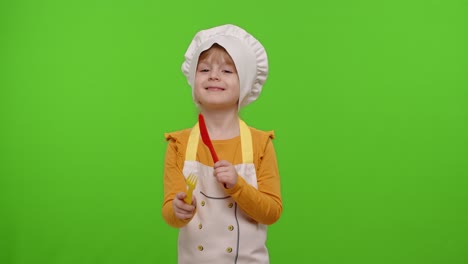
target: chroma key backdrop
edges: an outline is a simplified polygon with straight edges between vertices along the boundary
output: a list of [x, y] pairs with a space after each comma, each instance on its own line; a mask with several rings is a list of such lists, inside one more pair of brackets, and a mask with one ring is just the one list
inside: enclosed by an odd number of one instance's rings
[[272, 263], [363, 264], [467, 264], [468, 257], [468, 3], [460, 0], [256, 1], [146, 1], [140, 0], [52, 1], [17, 0], [0, 2], [0, 264], [82, 264], [177, 263], [177, 230], [168, 226], [161, 217], [163, 161], [166, 148], [164, 133], [193, 126], [197, 120], [197, 111], [192, 101], [190, 88], [180, 69], [188, 45], [198, 30], [228, 23], [243, 27], [261, 41], [268, 52], [270, 73], [259, 99], [239, 112], [246, 123], [259, 129], [276, 131], [274, 141], [281, 174], [283, 213], [279, 221], [269, 227], [267, 245]]

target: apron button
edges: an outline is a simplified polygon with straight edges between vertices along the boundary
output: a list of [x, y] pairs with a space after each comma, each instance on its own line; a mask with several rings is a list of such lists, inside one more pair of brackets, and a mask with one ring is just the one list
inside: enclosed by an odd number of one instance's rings
[[201, 205], [204, 206], [205, 206], [205, 201], [201, 201]]
[[199, 251], [203, 251], [203, 246], [199, 245], [198, 248]]
[[232, 251], [232, 248], [230, 247], [229, 247], [225, 250], [229, 253], [233, 252]]
[[202, 224], [199, 224], [198, 227], [200, 229], [202, 229]]
[[230, 208], [234, 207], [233, 206], [233, 203], [229, 203], [228, 206]]
[[231, 225], [229, 225], [228, 228], [229, 231], [233, 231], [234, 227]]

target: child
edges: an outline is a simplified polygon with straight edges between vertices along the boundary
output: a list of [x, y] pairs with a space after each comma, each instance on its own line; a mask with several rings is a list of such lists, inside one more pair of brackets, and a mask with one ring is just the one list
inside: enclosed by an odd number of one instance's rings
[[[189, 46], [182, 66], [182, 70], [192, 88], [193, 99], [204, 118], [207, 129], [219, 161], [214, 162], [209, 149], [200, 138], [200, 130], [198, 122], [193, 128], [165, 134], [166, 138], [169, 142], [165, 158], [164, 177], [164, 199], [162, 213], [165, 220], [171, 226], [179, 228], [178, 251], [178, 263], [269, 263], [268, 251], [265, 245], [267, 234], [267, 226], [277, 222], [282, 212], [282, 203], [280, 191], [280, 181], [276, 157], [272, 141], [274, 132], [264, 132], [248, 126], [239, 118], [238, 113], [240, 109], [258, 98], [268, 73], [267, 55], [262, 45], [252, 36], [244, 30], [234, 25], [223, 25], [198, 32]], [[191, 204], [184, 203], [187, 190], [185, 179], [191, 174], [197, 175], [198, 179]]]

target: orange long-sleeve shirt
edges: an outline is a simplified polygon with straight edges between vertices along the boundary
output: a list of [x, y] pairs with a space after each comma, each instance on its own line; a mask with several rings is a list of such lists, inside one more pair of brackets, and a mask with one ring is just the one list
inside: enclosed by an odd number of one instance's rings
[[[239, 177], [235, 186], [229, 189], [225, 189], [226, 194], [230, 196], [246, 214], [256, 221], [263, 224], [272, 224], [278, 220], [282, 212], [282, 202], [280, 188], [280, 179], [276, 156], [272, 140], [274, 136], [273, 132], [265, 132], [250, 127], [252, 137], [253, 151], [253, 158], [256, 170], [258, 189], [245, 182], [243, 178]], [[172, 202], [178, 192], [186, 192], [186, 188], [185, 179], [182, 173], [185, 159], [185, 153], [191, 129], [187, 129], [165, 134], [166, 138], [169, 141], [165, 157], [164, 176], [164, 200], [162, 210], [163, 217], [168, 224], [177, 228], [182, 227], [192, 219], [182, 220], [176, 218], [173, 209]], [[240, 136], [226, 140], [212, 140], [215, 149], [219, 159], [226, 160], [234, 165], [242, 163], [242, 156]], [[214, 165], [209, 149], [200, 140], [198, 144], [197, 159], [200, 163], [210, 166]]]

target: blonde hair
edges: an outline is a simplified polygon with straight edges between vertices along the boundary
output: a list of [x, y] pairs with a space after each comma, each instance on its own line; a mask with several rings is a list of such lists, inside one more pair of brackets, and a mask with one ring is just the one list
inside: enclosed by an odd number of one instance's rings
[[199, 64], [204, 61], [211, 60], [219, 60], [229, 65], [231, 65], [237, 70], [236, 66], [232, 58], [226, 50], [225, 48], [220, 45], [216, 43], [214, 43], [210, 48], [206, 50], [201, 53], [198, 60], [198, 64]]

